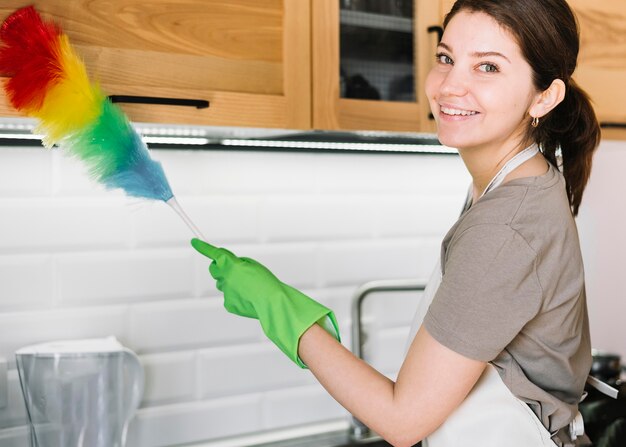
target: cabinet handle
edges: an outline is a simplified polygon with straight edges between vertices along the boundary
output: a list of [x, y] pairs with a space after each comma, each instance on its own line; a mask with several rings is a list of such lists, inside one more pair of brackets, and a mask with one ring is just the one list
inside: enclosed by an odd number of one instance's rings
[[197, 109], [209, 108], [209, 101], [205, 100], [190, 99], [170, 98], [143, 96], [121, 95], [111, 95], [107, 97], [113, 103], [125, 103], [148, 104], [184, 106], [196, 107]]
[[441, 26], [430, 26], [427, 28], [427, 32], [430, 33], [437, 32], [438, 42], [441, 42], [444, 30], [443, 29]]
[[626, 123], [610, 122], [601, 122], [600, 125], [601, 128], [626, 128]]
[[[433, 25], [435, 26], [430, 26], [426, 29], [428, 33], [433, 33], [433, 32], [437, 33], [438, 43], [441, 42], [444, 30], [441, 26]], [[431, 113], [429, 113], [428, 118], [429, 120], [434, 121], [434, 115]]]

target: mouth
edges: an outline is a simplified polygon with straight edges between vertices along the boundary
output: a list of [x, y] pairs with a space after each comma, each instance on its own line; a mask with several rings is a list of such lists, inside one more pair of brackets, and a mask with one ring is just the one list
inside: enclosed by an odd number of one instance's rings
[[471, 110], [461, 109], [443, 106], [440, 106], [440, 110], [441, 114], [448, 116], [454, 117], [459, 116], [467, 117], [469, 116], [473, 116], [479, 113], [479, 112]]

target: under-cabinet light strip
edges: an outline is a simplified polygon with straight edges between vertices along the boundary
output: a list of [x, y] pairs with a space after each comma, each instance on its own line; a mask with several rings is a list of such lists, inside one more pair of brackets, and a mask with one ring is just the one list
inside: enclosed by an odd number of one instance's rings
[[252, 140], [225, 139], [220, 142], [225, 146], [267, 147], [275, 148], [298, 149], [324, 149], [343, 150], [366, 151], [383, 151], [406, 152], [448, 153], [458, 153], [455, 149], [440, 145], [402, 144], [372, 143], [332, 142], [289, 141], [261, 140]]
[[159, 144], [186, 145], [204, 145], [209, 144], [210, 140], [206, 138], [182, 137], [166, 137], [146, 136], [142, 136], [142, 140], [146, 143]]
[[0, 133], [0, 139], [8, 139], [29, 140], [40, 140], [42, 137], [42, 135], [38, 135], [29, 133]]

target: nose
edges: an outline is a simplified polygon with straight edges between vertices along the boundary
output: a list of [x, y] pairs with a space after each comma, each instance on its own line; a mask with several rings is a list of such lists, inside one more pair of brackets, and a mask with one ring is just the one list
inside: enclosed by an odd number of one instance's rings
[[468, 82], [466, 77], [460, 69], [453, 66], [450, 70], [445, 73], [441, 82], [439, 90], [442, 96], [462, 96], [466, 94], [468, 90]]

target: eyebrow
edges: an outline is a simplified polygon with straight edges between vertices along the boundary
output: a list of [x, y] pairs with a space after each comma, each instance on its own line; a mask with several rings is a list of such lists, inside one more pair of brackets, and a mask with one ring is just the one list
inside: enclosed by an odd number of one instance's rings
[[[503, 54], [499, 52], [493, 51], [489, 51], [485, 52], [477, 52], [471, 53], [472, 56], [482, 58], [482, 57], [486, 57], [493, 56], [500, 57], [511, 63], [511, 62], [508, 57], [507, 57]], [[450, 52], [453, 52], [451, 47], [444, 43], [439, 43], [438, 46], [441, 47]]]

